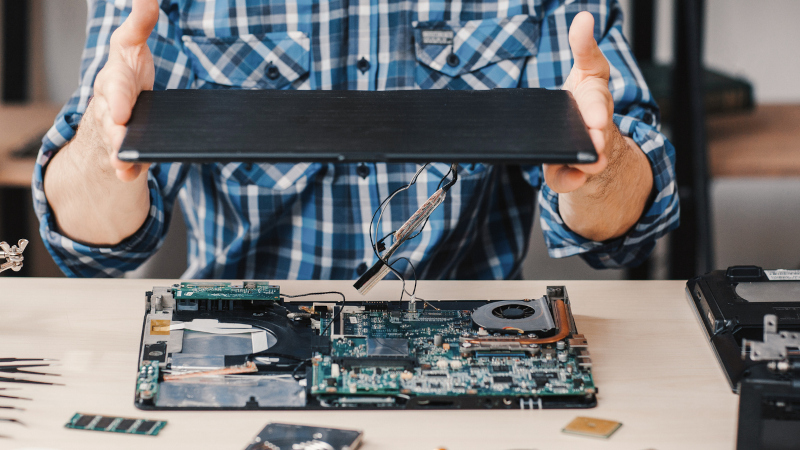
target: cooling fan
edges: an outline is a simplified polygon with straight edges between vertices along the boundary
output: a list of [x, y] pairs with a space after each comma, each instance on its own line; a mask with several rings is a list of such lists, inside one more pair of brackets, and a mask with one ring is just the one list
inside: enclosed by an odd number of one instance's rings
[[484, 329], [489, 332], [505, 333], [510, 332], [519, 333], [520, 330], [525, 333], [546, 332], [556, 327], [546, 298], [533, 299], [492, 302], [475, 310], [472, 315], [472, 319], [476, 327]]

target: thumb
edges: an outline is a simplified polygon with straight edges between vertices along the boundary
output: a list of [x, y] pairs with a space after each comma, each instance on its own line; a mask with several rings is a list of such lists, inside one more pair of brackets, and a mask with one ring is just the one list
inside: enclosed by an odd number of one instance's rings
[[569, 41], [574, 60], [574, 64], [573, 68], [584, 72], [584, 76], [594, 76], [609, 79], [609, 68], [608, 63], [598, 46], [594, 38], [594, 17], [587, 11], [579, 13], [574, 19], [569, 30]]
[[155, 26], [158, 20], [159, 14], [159, 9], [158, 0], [133, 0], [131, 13], [114, 34], [118, 44], [122, 46], [131, 46], [144, 45]]

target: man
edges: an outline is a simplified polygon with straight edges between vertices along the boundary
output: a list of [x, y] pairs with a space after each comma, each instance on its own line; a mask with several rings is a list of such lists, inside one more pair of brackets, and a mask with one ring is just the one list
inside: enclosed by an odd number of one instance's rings
[[[377, 260], [370, 245], [369, 220], [380, 202], [398, 187], [409, 182], [419, 166], [412, 164], [177, 164], [133, 165], [115, 159], [134, 103], [142, 90], [189, 88], [354, 89], [368, 90], [434, 88], [469, 89], [530, 87], [563, 88], [573, 92], [600, 158], [595, 164], [528, 166], [461, 165], [458, 181], [419, 237], [405, 244], [396, 255], [409, 258], [421, 279], [517, 279], [527, 248], [537, 190], [545, 239], [552, 257], [580, 255], [596, 268], [638, 264], [651, 252], [656, 239], [678, 225], [678, 203], [674, 181], [674, 149], [658, 131], [658, 110], [621, 33], [622, 14], [615, 0], [573, 1], [507, 0], [466, 1], [442, 0], [197, 0], [142, 0], [124, 1], [96, 0], [91, 7], [80, 86], [45, 139], [33, 183], [42, 236], [60, 267], [70, 276], [117, 276], [138, 266], [158, 249], [166, 233], [175, 199], [179, 196], [188, 227], [189, 265], [185, 278], [355, 279]], [[381, 237], [398, 228], [432, 193], [449, 166], [435, 163], [422, 172], [416, 185], [393, 200], [383, 217]], [[428, 47], [420, 35], [426, 29], [452, 31], [453, 45]], [[412, 269], [402, 260], [396, 267], [410, 276]]]

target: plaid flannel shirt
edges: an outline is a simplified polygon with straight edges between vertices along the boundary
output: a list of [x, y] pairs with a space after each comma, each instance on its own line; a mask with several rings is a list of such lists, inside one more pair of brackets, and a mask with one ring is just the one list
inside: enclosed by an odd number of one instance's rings
[[[615, 104], [614, 122], [643, 149], [653, 168], [655, 198], [637, 223], [625, 236], [605, 242], [589, 241], [568, 229], [559, 215], [558, 196], [546, 186], [539, 166], [461, 165], [458, 181], [418, 238], [405, 244], [397, 254], [413, 261], [419, 279], [518, 279], [538, 201], [545, 239], [552, 257], [580, 255], [594, 267], [618, 267], [640, 263], [652, 250], [655, 240], [677, 226], [679, 213], [674, 171], [674, 149], [659, 131], [659, 112], [622, 34], [622, 13], [614, 0], [553, 1], [541, 0], [161, 0], [160, 18], [148, 42], [155, 61], [155, 89], [471, 89], [531, 87], [560, 88], [573, 65], [567, 30], [577, 12], [588, 9], [595, 17], [595, 37], [611, 66], [610, 88]], [[411, 164], [154, 164], [148, 174], [151, 205], [148, 219], [135, 234], [113, 248], [93, 247], [59, 234], [43, 188], [43, 175], [50, 158], [72, 138], [91, 97], [95, 77], [107, 60], [110, 36], [130, 13], [130, 0], [96, 0], [91, 2], [79, 88], [63, 109], [44, 140], [33, 179], [34, 202], [44, 242], [63, 271], [69, 276], [119, 276], [146, 261], [162, 245], [176, 199], [180, 200], [188, 230], [188, 278], [354, 279], [376, 261], [369, 239], [369, 221], [380, 202], [396, 188], [408, 182], [419, 166]], [[393, 200], [377, 233], [383, 236], [398, 228], [433, 192], [449, 166], [435, 162], [422, 172], [416, 185]], [[410, 276], [412, 270], [401, 260], [396, 267]], [[420, 38], [425, 31], [440, 32], [431, 39]]]

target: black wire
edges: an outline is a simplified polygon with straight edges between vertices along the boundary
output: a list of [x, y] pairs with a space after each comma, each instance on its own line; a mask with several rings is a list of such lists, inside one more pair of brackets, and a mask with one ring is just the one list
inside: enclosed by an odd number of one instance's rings
[[453, 182], [449, 183], [448, 184], [445, 190], [449, 190], [449, 189], [454, 183], [457, 178], [457, 164], [453, 163], [448, 171], [440, 181], [437, 187], [437, 190], [441, 188], [444, 182], [451, 173], [453, 176]]
[[[410, 295], [413, 297], [415, 293], [417, 281], [416, 271], [413, 265], [409, 259], [405, 257], [398, 258], [391, 262], [380, 255], [377, 248], [377, 244], [384, 241], [388, 237], [395, 233], [389, 233], [376, 243], [378, 229], [384, 212], [390, 200], [398, 193], [409, 188], [416, 183], [418, 177], [421, 173], [430, 163], [426, 163], [417, 171], [412, 179], [409, 183], [398, 188], [380, 203], [373, 215], [369, 225], [369, 234], [371, 246], [376, 257], [389, 268], [392, 273], [403, 283], [400, 299], [402, 301], [403, 295], [407, 293], [405, 286], [405, 277], [391, 265], [402, 259], [406, 260], [412, 269], [414, 276], [414, 287]], [[458, 178], [457, 169], [458, 165], [454, 163], [450, 165], [450, 169], [442, 178], [437, 186], [437, 190], [442, 189], [446, 192], [454, 185]], [[407, 241], [415, 238], [423, 231], [431, 216], [428, 216], [423, 224], [415, 234], [405, 240]], [[452, 173], [452, 180], [442, 187], [442, 185], [447, 178]], [[375, 231], [373, 234], [373, 224], [380, 211], [380, 215], [378, 221], [375, 225]]]
[[429, 216], [420, 228], [415, 234], [408, 238], [407, 239], [407, 240], [411, 240], [417, 237], [424, 229], [428, 222], [430, 218], [430, 216]]
[[[449, 171], [445, 175], [440, 181], [437, 187], [437, 190], [442, 189], [442, 186], [448, 175], [453, 174], [453, 178], [451, 182], [446, 185], [444, 189], [446, 193], [450, 189], [457, 179], [457, 164], [452, 164]], [[406, 240], [411, 240], [419, 236], [426, 226], [430, 218], [429, 216], [417, 232], [412, 236]]]
[[[391, 263], [394, 264], [400, 260], [406, 260], [410, 267], [411, 267], [414, 278], [414, 286], [411, 293], [410, 294], [408, 294], [415, 298], [415, 294], [417, 285], [417, 274], [414, 266], [410, 259], [406, 257], [398, 257]], [[401, 292], [401, 294], [401, 301], [403, 297]], [[406, 280], [401, 280], [404, 281]]]
[[[451, 165], [450, 169], [444, 176], [440, 181], [437, 187], [437, 190], [442, 189], [446, 192], [454, 185], [458, 178], [457, 171], [457, 166], [459, 166], [455, 163]], [[428, 216], [423, 224], [417, 232], [413, 235], [406, 240], [411, 240], [419, 236], [426, 226], [431, 216]], [[442, 185], [447, 178], [452, 173], [452, 180], [442, 188]]]
[[346, 300], [345, 296], [343, 293], [336, 291], [327, 291], [323, 292], [320, 292], [301, 294], [296, 295], [280, 294], [282, 297], [293, 298], [294, 298], [319, 295], [334, 294], [340, 295], [342, 298], [342, 302], [343, 304]]
[[303, 377], [298, 378], [296, 374], [298, 370], [312, 360], [310, 359], [305, 359], [300, 362], [294, 369], [291, 374], [292, 377], [296, 380], [298, 380]]
[[342, 312], [346, 299], [344, 295], [342, 294], [343, 301], [342, 302], [340, 306], [340, 310], [336, 313], [332, 319], [326, 326], [322, 331], [319, 336], [325, 336], [328, 330], [333, 323], [338, 319]]
[[375, 227], [375, 237], [373, 238], [373, 224], [378, 213], [381, 212], [381, 216], [382, 218], [382, 213], [388, 203], [395, 195], [404, 190], [406, 190], [416, 183], [418, 177], [421, 173], [430, 163], [426, 163], [416, 172], [409, 183], [396, 189], [386, 198], [381, 202], [371, 218], [369, 229], [369, 234], [371, 245], [376, 256], [381, 261], [388, 265], [388, 263], [378, 254], [376, 242], [373, 240], [377, 238], [377, 234], [380, 223], [380, 218]]
[[456, 182], [458, 178], [457, 167], [458, 167], [457, 163], [451, 164], [452, 179], [449, 183], [444, 186], [443, 188], [445, 192], [449, 190]]
[[[369, 235], [372, 248], [375, 255], [381, 262], [387, 266], [394, 275], [400, 279], [403, 284], [401, 294], [401, 301], [405, 290], [405, 277], [392, 267], [392, 265], [386, 259], [381, 256], [377, 249], [377, 245], [375, 241], [382, 217], [383, 213], [391, 199], [400, 192], [408, 189], [416, 183], [418, 177], [429, 164], [428, 162], [421, 167], [417, 171], [409, 183], [398, 188], [394, 191], [385, 199], [380, 203], [373, 215], [369, 225]], [[373, 233], [373, 226], [376, 216], [378, 216], [378, 222], [375, 226], [375, 232]], [[377, 215], [380, 211], [380, 216]], [[381, 241], [385, 239], [385, 236]]]
[[386, 239], [392, 236], [393, 236], [396, 231], [396, 230], [389, 233], [382, 238], [376, 242], [375, 247], [377, 251], [377, 247], [381, 245]]

